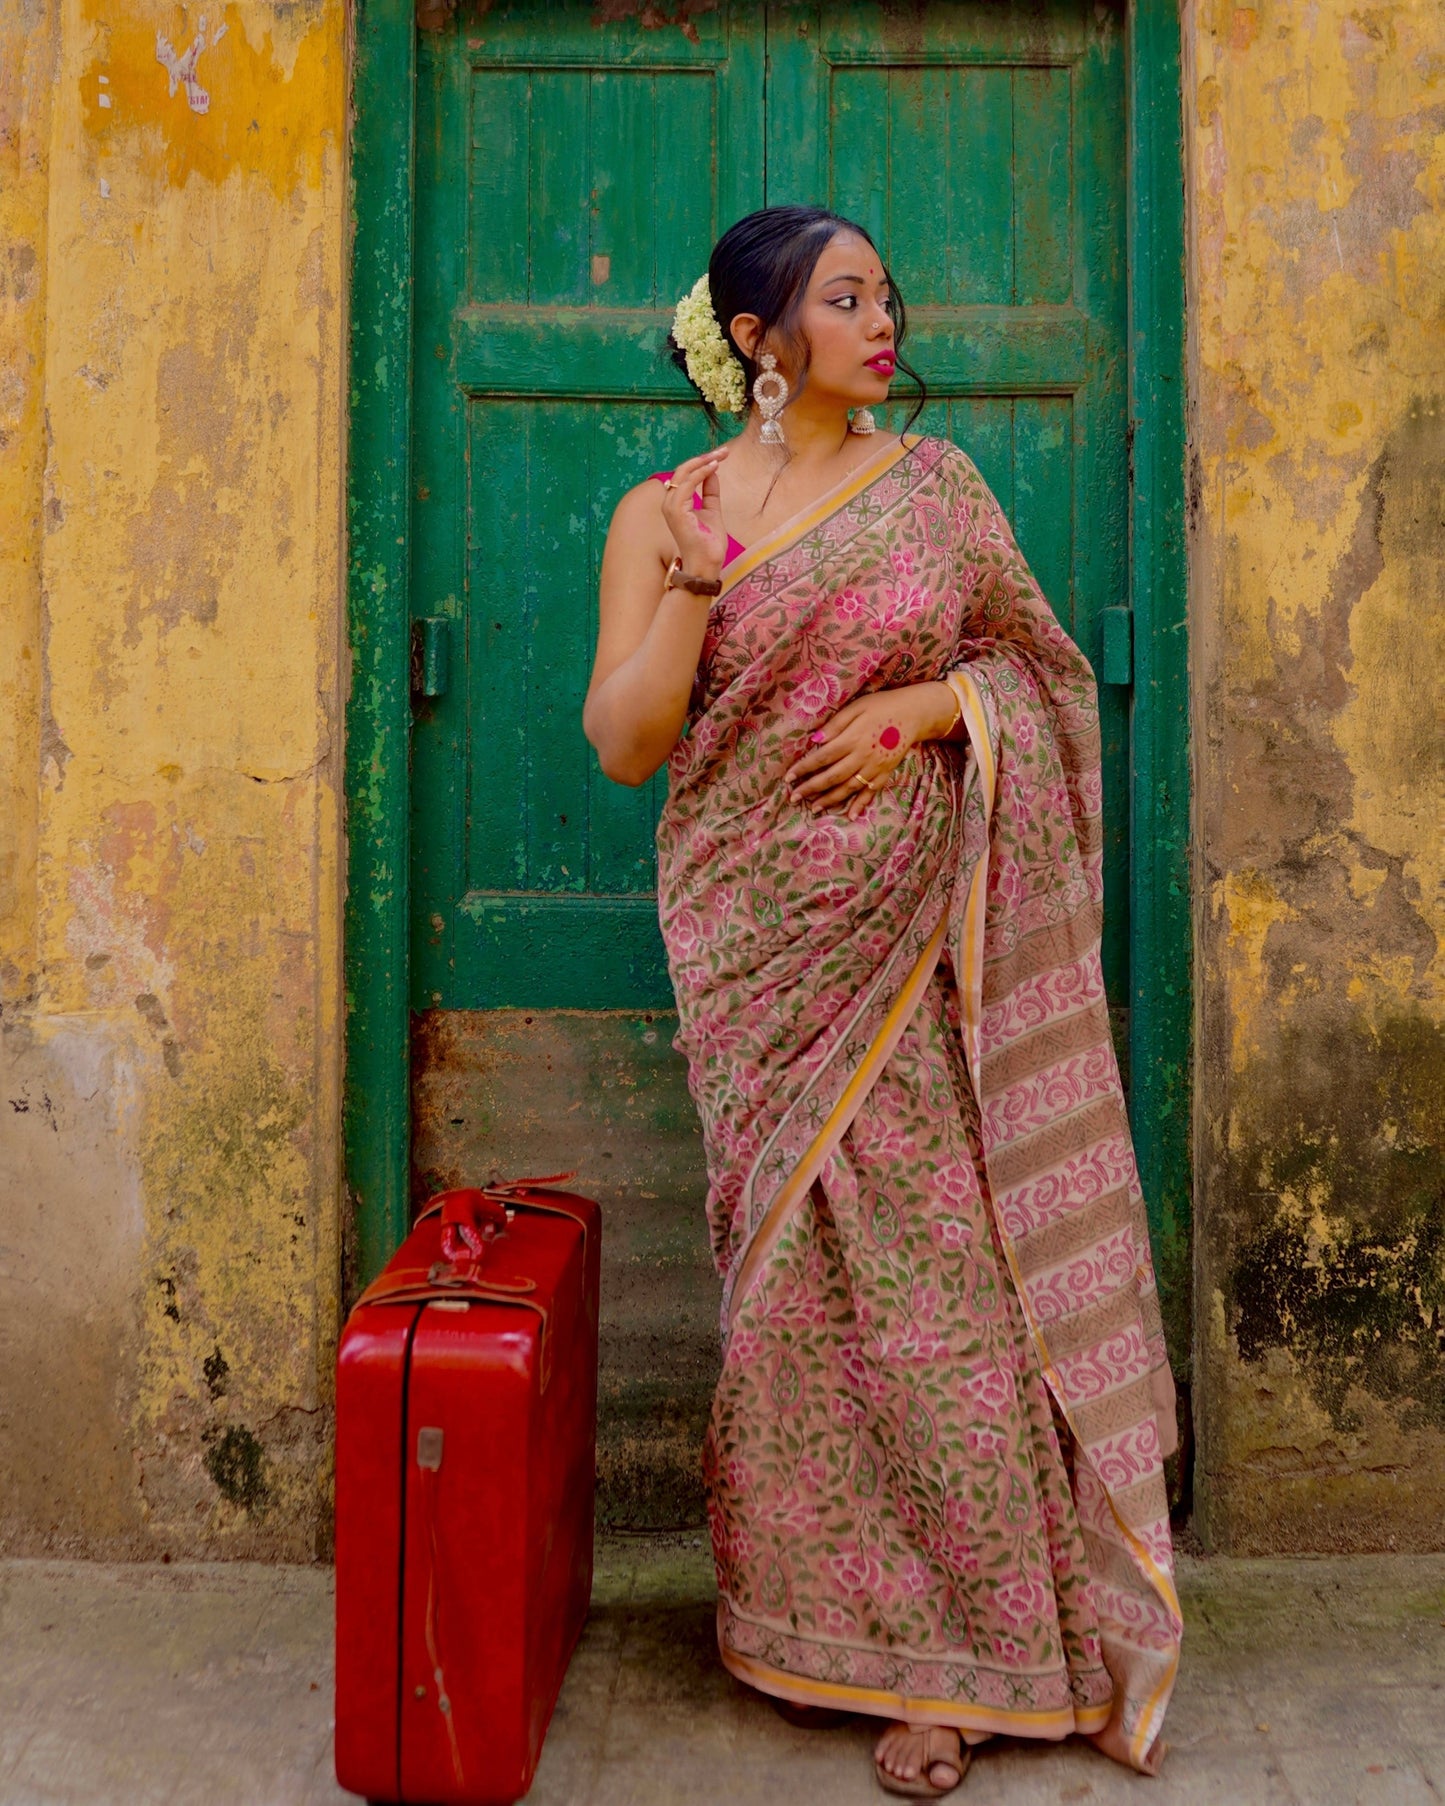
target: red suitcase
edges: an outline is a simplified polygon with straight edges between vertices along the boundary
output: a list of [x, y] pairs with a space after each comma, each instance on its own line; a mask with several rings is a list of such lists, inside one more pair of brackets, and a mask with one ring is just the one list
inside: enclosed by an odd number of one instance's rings
[[532, 1180], [441, 1193], [356, 1308], [343, 1333], [338, 1359], [336, 1485], [336, 1774], [342, 1786], [375, 1800], [446, 1806], [502, 1806], [521, 1797], [531, 1784], [546, 1728], [588, 1607], [592, 1579], [600, 1220], [596, 1203]]

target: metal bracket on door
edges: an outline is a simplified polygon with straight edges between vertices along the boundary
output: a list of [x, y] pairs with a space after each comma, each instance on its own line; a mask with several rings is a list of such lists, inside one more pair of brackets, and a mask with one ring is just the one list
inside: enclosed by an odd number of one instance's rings
[[449, 681], [449, 620], [445, 617], [421, 617], [413, 620], [411, 639], [411, 690], [414, 698], [433, 698], [445, 694]]

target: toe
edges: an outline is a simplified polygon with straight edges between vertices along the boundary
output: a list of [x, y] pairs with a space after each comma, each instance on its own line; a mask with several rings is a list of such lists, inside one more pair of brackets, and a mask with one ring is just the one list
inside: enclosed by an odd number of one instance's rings
[[901, 1727], [891, 1728], [879, 1745], [879, 1760], [886, 1771], [897, 1778], [906, 1780], [913, 1779], [918, 1771], [912, 1759], [911, 1745], [913, 1740], [908, 1732]]

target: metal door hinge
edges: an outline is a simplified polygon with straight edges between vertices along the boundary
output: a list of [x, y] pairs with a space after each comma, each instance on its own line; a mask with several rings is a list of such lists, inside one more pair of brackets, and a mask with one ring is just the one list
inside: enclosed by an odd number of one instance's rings
[[1102, 631], [1102, 650], [1098, 674], [1100, 682], [1113, 685], [1130, 685], [1133, 681], [1132, 658], [1132, 611], [1126, 607], [1110, 607], [1101, 611]]
[[411, 644], [411, 689], [414, 697], [429, 698], [441, 696], [447, 691], [449, 680], [449, 620], [445, 617], [422, 617], [413, 620]]

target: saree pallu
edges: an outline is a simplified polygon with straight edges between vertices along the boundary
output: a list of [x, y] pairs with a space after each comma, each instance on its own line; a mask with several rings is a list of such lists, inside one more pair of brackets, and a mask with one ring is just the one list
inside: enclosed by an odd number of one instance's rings
[[[1116, 1759], [1152, 1772], [1181, 1644], [1162, 1464], [1172, 1443], [1173, 1403], [1142, 1201], [1109, 1029], [1101, 969], [1102, 797], [1096, 692], [1090, 668], [1050, 612], [991, 493], [963, 452], [928, 437], [887, 448], [831, 493], [733, 562], [710, 615], [686, 732], [675, 750], [659, 833], [660, 913], [693, 1095], [704, 1127], [712, 1247], [723, 1278], [724, 1361], [705, 1448], [722, 1659], [744, 1681], [791, 1700], [958, 1727], [965, 1736], [1090, 1734]], [[854, 696], [938, 678], [956, 689], [968, 738], [914, 747], [857, 821], [792, 802], [783, 779], [812, 732]]]

